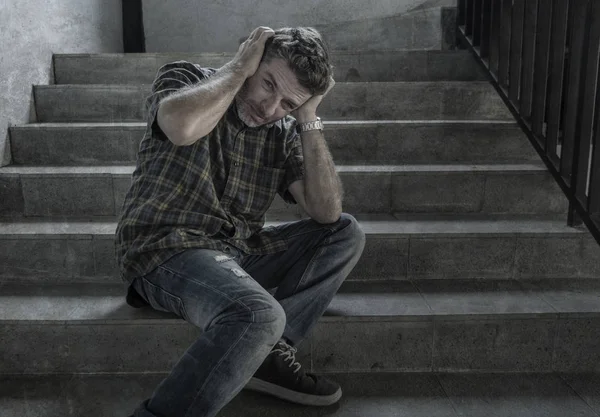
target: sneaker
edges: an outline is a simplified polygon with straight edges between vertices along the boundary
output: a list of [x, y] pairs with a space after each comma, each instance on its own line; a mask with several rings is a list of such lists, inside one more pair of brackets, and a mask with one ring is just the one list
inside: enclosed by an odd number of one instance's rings
[[296, 349], [283, 341], [279, 341], [272, 350], [245, 388], [250, 390], [268, 394], [292, 402], [304, 405], [325, 406], [336, 403], [342, 396], [341, 387], [336, 383], [322, 376], [306, 373], [300, 364], [295, 360]]

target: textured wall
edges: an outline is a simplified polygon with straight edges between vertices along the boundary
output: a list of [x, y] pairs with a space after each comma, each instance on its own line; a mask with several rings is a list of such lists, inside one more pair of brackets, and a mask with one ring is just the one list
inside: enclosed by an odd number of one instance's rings
[[316, 26], [333, 48], [345, 50], [350, 48], [373, 49], [442, 49], [441, 6], [456, 6], [456, 0], [306, 0], [302, 1], [264, 0], [247, 1], [233, 0], [143, 0], [143, 9], [147, 52], [213, 52], [237, 50], [238, 39], [260, 25], [266, 25], [274, 28], [284, 26]]
[[122, 25], [121, 0], [0, 0], [0, 162], [5, 166], [9, 161], [8, 126], [36, 121], [32, 103], [32, 84], [48, 84], [53, 82], [51, 62], [53, 53], [77, 53], [122, 52]]

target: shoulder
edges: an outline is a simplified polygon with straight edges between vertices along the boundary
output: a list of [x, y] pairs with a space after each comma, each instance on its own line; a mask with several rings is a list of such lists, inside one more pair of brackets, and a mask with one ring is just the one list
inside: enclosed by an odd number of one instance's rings
[[155, 80], [168, 80], [166, 79], [180, 80], [189, 85], [194, 84], [204, 79], [209, 77], [215, 73], [217, 69], [202, 67], [201, 65], [182, 60], [178, 60], [164, 65], [159, 68], [156, 75]]

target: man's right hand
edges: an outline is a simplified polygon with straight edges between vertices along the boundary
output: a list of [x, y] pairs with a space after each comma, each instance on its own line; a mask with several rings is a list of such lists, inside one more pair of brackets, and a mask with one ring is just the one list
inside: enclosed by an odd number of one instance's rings
[[271, 28], [262, 26], [255, 29], [245, 41], [240, 46], [237, 53], [233, 59], [232, 62], [239, 71], [247, 78], [251, 77], [255, 73], [259, 66], [263, 55], [266, 41], [275, 34]]

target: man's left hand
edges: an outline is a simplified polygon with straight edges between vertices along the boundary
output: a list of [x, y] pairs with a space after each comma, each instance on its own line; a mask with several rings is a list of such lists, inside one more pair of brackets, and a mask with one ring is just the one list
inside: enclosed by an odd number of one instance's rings
[[312, 121], [316, 120], [317, 109], [323, 99], [327, 94], [335, 85], [335, 80], [330, 76], [330, 81], [327, 89], [324, 94], [319, 95], [315, 95], [310, 98], [301, 106], [295, 110], [290, 113], [296, 119], [298, 123], [303, 123]]

